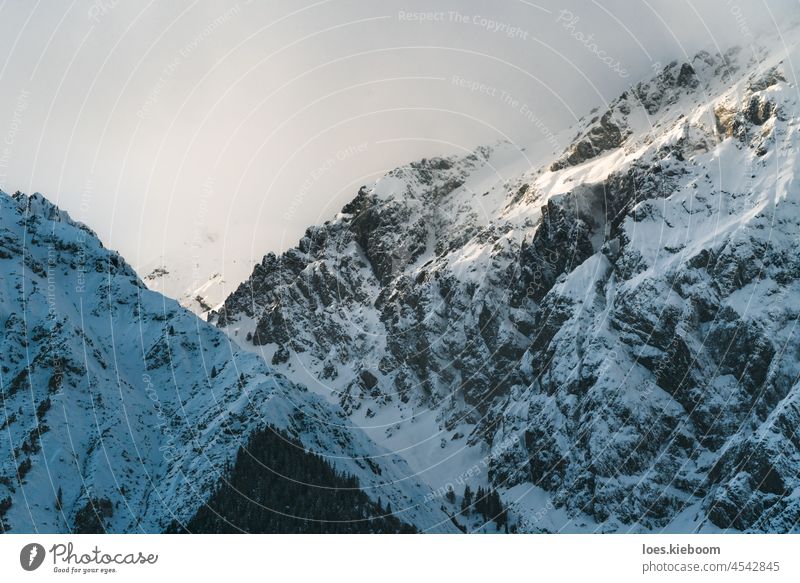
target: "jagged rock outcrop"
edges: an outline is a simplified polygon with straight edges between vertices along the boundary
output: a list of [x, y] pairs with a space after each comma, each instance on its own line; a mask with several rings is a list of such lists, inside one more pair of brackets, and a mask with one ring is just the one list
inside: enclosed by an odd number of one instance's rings
[[[792, 149], [800, 109], [791, 93], [782, 55], [767, 52], [749, 60], [742, 50], [718, 55], [701, 53], [687, 63], [672, 63], [613, 102], [606, 112], [578, 125], [575, 141], [558, 160], [529, 160], [511, 144], [481, 149], [466, 157], [428, 160], [395, 170], [373, 186], [363, 188], [335, 219], [308, 230], [298, 246], [279, 257], [270, 254], [224, 305], [215, 322], [243, 345], [275, 363], [290, 377], [318, 379], [319, 389], [340, 402], [356, 424], [382, 423], [371, 434], [401, 452], [432, 489], [459, 475], [430, 469], [462, 456], [485, 455], [486, 471], [475, 478], [496, 487], [511, 505], [521, 529], [712, 530], [797, 531], [800, 457], [795, 429], [798, 418], [798, 259], [793, 250], [800, 214], [792, 176], [798, 160]], [[557, 510], [546, 528], [531, 518], [523, 496], [530, 491], [549, 496]], [[418, 441], [440, 440], [440, 448], [423, 448]], [[421, 417], [432, 435], [419, 436]]]
[[259, 357], [234, 348], [223, 333], [168, 299], [147, 289], [134, 271], [116, 252], [105, 249], [94, 233], [39, 195], [0, 194], [0, 474], [0, 532], [156, 532], [192, 517], [217, 488], [247, 438], [267, 425], [280, 430], [314, 454], [323, 453], [339, 473], [357, 482], [371, 501], [390, 501], [396, 520], [423, 530], [456, 531], [439, 505], [423, 502], [426, 492], [402, 459], [375, 445], [361, 430], [350, 426], [341, 409], [316, 397], [267, 366]]

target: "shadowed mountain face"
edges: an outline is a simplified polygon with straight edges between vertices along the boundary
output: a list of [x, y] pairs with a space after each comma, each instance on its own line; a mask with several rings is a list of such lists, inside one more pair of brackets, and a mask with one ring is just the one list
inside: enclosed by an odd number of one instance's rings
[[782, 532], [799, 530], [800, 402], [798, 329], [800, 260], [796, 252], [800, 221], [796, 144], [799, 107], [786, 53], [766, 50], [755, 59], [741, 51], [698, 55], [689, 62], [670, 64], [657, 77], [637, 85], [572, 130], [569, 147], [555, 156], [531, 153], [505, 143], [464, 156], [420, 161], [398, 169], [361, 191], [334, 219], [308, 230], [297, 246], [278, 257], [269, 253], [211, 320], [243, 347], [336, 403], [377, 442], [400, 453], [434, 492], [469, 473], [474, 483], [497, 488], [520, 530], [684, 531], [729, 529]]
[[[0, 195], [0, 516], [3, 532], [159, 532], [192, 519], [219, 488], [242, 473], [236, 460], [251, 448], [270, 447], [271, 452], [252, 452], [259, 459], [293, 459], [294, 482], [283, 485], [285, 491], [301, 477], [307, 498], [339, 481], [349, 486], [362, 518], [376, 517], [376, 529], [455, 531], [448, 515], [437, 506], [423, 502], [427, 492], [400, 458], [375, 445], [361, 430], [351, 427], [342, 411], [288, 381], [256, 356], [237, 349], [223, 333], [161, 295], [146, 289], [137, 275], [118, 254], [105, 249], [93, 233], [39, 195]], [[320, 518], [299, 501], [283, 501], [282, 515], [298, 522]], [[352, 512], [327, 508], [325, 517], [334, 529], [353, 519]], [[257, 439], [266, 425], [286, 439]], [[393, 514], [382, 520], [376, 502], [390, 503]], [[227, 515], [231, 526], [250, 524], [245, 516]], [[315, 481], [308, 468], [320, 469], [322, 481]], [[272, 477], [273, 490], [288, 479]], [[261, 502], [275, 505], [267, 492]]]
[[417, 533], [415, 528], [405, 524], [393, 515], [391, 506], [383, 508], [381, 502], [373, 502], [360, 488], [356, 478], [336, 471], [322, 456], [305, 451], [302, 443], [295, 441], [281, 431], [270, 427], [252, 434], [247, 443], [240, 448], [233, 466], [207, 503], [185, 525], [173, 524], [168, 531], [190, 533], [281, 533], [302, 534], [315, 533], [358, 534]]

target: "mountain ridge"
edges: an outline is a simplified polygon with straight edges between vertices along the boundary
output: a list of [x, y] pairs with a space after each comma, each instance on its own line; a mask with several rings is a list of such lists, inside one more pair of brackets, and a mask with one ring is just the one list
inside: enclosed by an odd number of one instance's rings
[[3, 330], [0, 357], [1, 437], [5, 454], [0, 461], [0, 521], [3, 531], [18, 532], [160, 532], [175, 522], [189, 520], [208, 500], [249, 437], [269, 425], [282, 432], [311, 453], [319, 453], [336, 471], [356, 479], [369, 500], [391, 501], [395, 518], [420, 530], [453, 531], [448, 515], [437, 506], [423, 503], [425, 491], [401, 459], [376, 446], [335, 407], [325, 403], [229, 342], [226, 336], [165, 297], [148, 289], [132, 268], [116, 253], [105, 248], [92, 232], [38, 194], [30, 196], [0, 194], [0, 324]]
[[[791, 253], [795, 240], [797, 193], [793, 177], [798, 105], [791, 61], [798, 48], [794, 36], [788, 54], [783, 46], [748, 56], [740, 49], [669, 64], [659, 74], [624, 93], [602, 113], [578, 123], [575, 139], [556, 159], [531, 166], [526, 154], [512, 143], [479, 149], [466, 156], [425, 160], [399, 168], [358, 194], [332, 221], [308, 229], [298, 245], [279, 256], [270, 253], [210, 319], [244, 347], [342, 407], [374, 440], [400, 453], [433, 490], [450, 483], [477, 460], [487, 460], [474, 482], [494, 486], [529, 530], [797, 531], [800, 454], [794, 430], [800, 420], [796, 330], [797, 265]], [[529, 519], [545, 506], [555, 508], [542, 524]]]

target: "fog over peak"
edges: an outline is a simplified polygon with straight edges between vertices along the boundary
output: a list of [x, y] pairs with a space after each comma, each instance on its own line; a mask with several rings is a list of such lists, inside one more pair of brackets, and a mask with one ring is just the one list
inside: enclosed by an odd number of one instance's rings
[[556, 149], [555, 135], [673, 59], [683, 59], [701, 49], [720, 50], [737, 44], [750, 52], [764, 35], [778, 35], [793, 22], [796, 2], [598, 2], [458, 1], [373, 3], [364, 1], [176, 2], [145, 5], [97, 0], [71, 3], [4, 4], [0, 11], [2, 59], [0, 189], [41, 192], [88, 225], [143, 272], [158, 264], [191, 260], [192, 272], [181, 279], [202, 281], [214, 273], [223, 273], [231, 291], [265, 252], [290, 248], [307, 225], [331, 218], [365, 184], [397, 165], [422, 157], [463, 152], [502, 139], [525, 145], [548, 141]]

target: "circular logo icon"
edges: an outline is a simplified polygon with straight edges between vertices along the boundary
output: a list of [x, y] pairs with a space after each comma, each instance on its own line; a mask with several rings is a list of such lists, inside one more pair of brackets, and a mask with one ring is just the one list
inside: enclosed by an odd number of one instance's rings
[[37, 543], [30, 543], [23, 547], [20, 553], [20, 563], [23, 569], [27, 571], [33, 571], [40, 567], [45, 558], [45, 550], [43, 546]]

